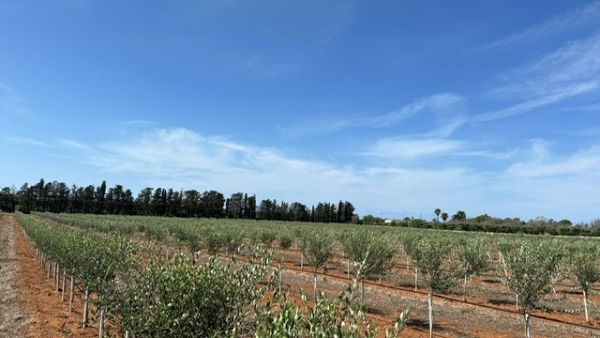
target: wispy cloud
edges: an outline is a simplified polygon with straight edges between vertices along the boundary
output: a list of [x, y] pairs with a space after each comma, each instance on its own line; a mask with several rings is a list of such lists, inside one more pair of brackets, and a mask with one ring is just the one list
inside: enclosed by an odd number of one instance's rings
[[512, 164], [507, 170], [507, 174], [516, 177], [536, 178], [545, 177], [555, 177], [581, 175], [590, 175], [588, 174], [600, 175], [600, 145], [595, 145], [590, 147], [569, 155], [558, 156], [551, 154], [548, 143], [542, 140], [535, 140], [532, 144], [529, 154], [529, 158], [523, 161]]
[[[439, 207], [446, 211], [466, 210], [471, 216], [486, 213], [496, 216], [532, 218], [541, 215], [558, 218], [569, 217], [576, 221], [592, 219], [591, 214], [573, 216], [567, 213], [598, 200], [600, 192], [588, 183], [600, 174], [600, 147], [594, 146], [569, 155], [556, 155], [551, 152], [551, 142], [533, 139], [527, 151], [499, 153], [491, 147], [477, 149], [461, 141], [438, 139], [394, 139], [382, 140], [371, 149], [372, 164], [362, 167], [336, 165], [315, 160], [291, 157], [276, 149], [251, 146], [226, 137], [205, 136], [187, 129], [156, 129], [126, 140], [115, 140], [100, 144], [87, 144], [73, 140], [57, 140], [55, 149], [69, 149], [67, 159], [84, 163], [114, 178], [134, 176], [149, 186], [205, 190], [214, 189], [228, 194], [240, 191], [256, 194], [258, 199], [269, 198], [290, 202], [297, 201], [308, 204], [324, 201], [348, 200], [355, 204], [362, 215], [390, 210], [403, 210], [403, 214], [391, 213], [382, 216], [389, 217], [421, 216], [432, 217], [434, 208]], [[500, 168], [485, 170], [454, 161], [460, 156], [485, 157], [503, 164]], [[576, 192], [580, 194], [560, 197], [556, 192]], [[427, 165], [413, 159], [432, 159]], [[390, 156], [396, 156], [407, 161], [388, 160]], [[41, 142], [28, 142], [39, 147]], [[514, 157], [519, 157], [518, 161], [508, 162]], [[414, 197], [423, 195], [426, 200]]]
[[568, 98], [596, 91], [600, 88], [600, 33], [597, 33], [586, 39], [571, 42], [564, 47], [522, 67], [512, 70], [504, 76], [506, 84], [485, 94], [485, 98], [508, 101], [522, 101], [507, 108], [482, 114], [474, 117], [472, 122], [479, 122], [499, 119], [521, 114], [562, 101]]
[[18, 144], [27, 145], [46, 148], [52, 148], [52, 145], [51, 145], [46, 142], [41, 141], [29, 138], [22, 137], [4, 136], [4, 139], [11, 142]]
[[412, 160], [425, 157], [438, 156], [446, 156], [454, 153], [462, 149], [464, 145], [463, 142], [453, 140], [441, 139], [418, 139], [396, 138], [389, 138], [387, 139], [382, 139], [378, 141], [364, 153], [364, 155], [386, 159], [390, 161], [399, 159], [404, 160]]
[[371, 114], [364, 114], [356, 115], [344, 118], [327, 120], [320, 123], [302, 124], [291, 128], [283, 129], [283, 132], [291, 136], [298, 136], [307, 133], [321, 133], [334, 132], [350, 128], [384, 128], [397, 125], [403, 121], [421, 113], [431, 112], [440, 114], [444, 122], [449, 122], [440, 127], [439, 131], [443, 134], [449, 134], [463, 122], [457, 119], [460, 114], [462, 106], [463, 98], [455, 93], [441, 93], [415, 100], [415, 101], [389, 113], [379, 115]]
[[130, 121], [125, 121], [121, 122], [121, 125], [128, 126], [147, 126], [155, 124], [155, 122], [154, 121], [144, 120], [128, 120]]
[[554, 93], [548, 93], [548, 95], [538, 98], [522, 102], [504, 109], [499, 110], [478, 115], [472, 118], [470, 122], [482, 122], [496, 120], [505, 118], [529, 112], [542, 107], [559, 102], [567, 98], [597, 90], [600, 86], [600, 82], [589, 82], [571, 85], [562, 89], [558, 92]]
[[8, 85], [4, 83], [0, 82], [0, 114], [6, 114], [22, 116], [32, 116], [31, 112], [25, 107], [27, 103], [18, 92]]
[[532, 27], [522, 32], [516, 33], [510, 36], [496, 41], [488, 45], [486, 49], [508, 48], [517, 46], [546, 36], [555, 33], [577, 28], [593, 22], [597, 23], [600, 18], [600, 1], [596, 1], [586, 5], [583, 7], [571, 10], [563, 14], [553, 17], [542, 23]]

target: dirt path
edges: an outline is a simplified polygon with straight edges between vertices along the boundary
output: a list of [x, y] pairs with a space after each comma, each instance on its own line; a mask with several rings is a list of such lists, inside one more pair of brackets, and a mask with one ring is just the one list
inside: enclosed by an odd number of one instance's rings
[[29, 323], [29, 317], [24, 311], [18, 301], [19, 292], [18, 279], [18, 264], [16, 258], [14, 228], [9, 215], [4, 213], [0, 215], [0, 310], [0, 337], [25, 337], [25, 333], [26, 327]]
[[[0, 324], [0, 337], [42, 337], [46, 338], [61, 337], [98, 337], [96, 327], [81, 328], [82, 314], [82, 305], [79, 297], [75, 297], [73, 312], [69, 314], [68, 309], [68, 302], [61, 301], [61, 292], [57, 292], [55, 283], [47, 275], [40, 266], [33, 249], [26, 239], [13, 214], [1, 213], [0, 228], [4, 237], [10, 238], [8, 247], [17, 261], [2, 264], [3, 269], [0, 273], [1, 289], [0, 311], [2, 320]], [[5, 297], [4, 284], [5, 264], [7, 269], [12, 269], [11, 283], [8, 284], [10, 297]], [[15, 311], [5, 311], [5, 309], [15, 309]], [[8, 314], [4, 312], [14, 312]], [[8, 316], [9, 320], [4, 320]]]

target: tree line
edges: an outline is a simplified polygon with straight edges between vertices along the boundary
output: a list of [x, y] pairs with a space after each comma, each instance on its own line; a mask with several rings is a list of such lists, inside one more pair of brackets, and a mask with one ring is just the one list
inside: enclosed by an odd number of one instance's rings
[[200, 192], [196, 190], [180, 190], [146, 187], [135, 196], [132, 191], [118, 184], [109, 188], [104, 180], [99, 186], [89, 185], [85, 187], [73, 185], [69, 187], [65, 182], [45, 182], [43, 178], [35, 185], [23, 184], [20, 189], [5, 187], [0, 191], [0, 209], [9, 212], [20, 211], [26, 213], [33, 211], [43, 212], [130, 215], [181, 217], [189, 218], [196, 217], [269, 220], [338, 223], [358, 222], [358, 216], [354, 214], [355, 208], [349, 201], [335, 203], [321, 202], [310, 208], [299, 202], [290, 203], [273, 199], [264, 199], [258, 202], [256, 196], [240, 192], [234, 193], [228, 198], [216, 190]]

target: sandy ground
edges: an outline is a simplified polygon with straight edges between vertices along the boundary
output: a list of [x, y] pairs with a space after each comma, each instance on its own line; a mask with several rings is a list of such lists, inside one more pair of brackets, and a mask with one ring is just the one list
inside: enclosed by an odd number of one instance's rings
[[16, 260], [14, 228], [14, 221], [11, 223], [11, 216], [7, 214], [0, 214], [0, 221], [0, 310], [0, 337], [25, 337], [25, 331], [30, 322], [30, 316], [24, 312], [24, 310], [18, 301], [19, 294], [18, 275], [18, 261]]
[[[5, 291], [4, 275], [2, 279], [2, 325], [0, 325], [0, 337], [42, 337], [46, 338], [61, 337], [98, 337], [97, 327], [93, 326], [83, 329], [81, 324], [82, 320], [82, 303], [80, 294], [76, 294], [73, 311], [69, 313], [69, 302], [61, 300], [62, 289], [57, 292], [53, 277], [48, 280], [48, 274], [41, 267], [33, 249], [26, 239], [13, 214], [2, 213], [0, 221], [0, 225], [3, 235], [13, 239], [11, 250], [16, 260], [12, 265], [12, 283], [8, 284], [9, 291]], [[5, 314], [5, 309], [10, 309], [11, 314]], [[5, 322], [5, 316], [9, 316], [10, 320]], [[5, 273], [3, 264], [2, 275]], [[7, 292], [11, 297], [6, 297]], [[5, 304], [5, 298], [9, 302]]]

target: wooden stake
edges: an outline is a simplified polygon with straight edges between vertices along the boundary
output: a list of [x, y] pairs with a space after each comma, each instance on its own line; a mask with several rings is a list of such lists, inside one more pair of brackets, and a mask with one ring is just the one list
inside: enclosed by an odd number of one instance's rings
[[85, 299], [83, 311], [83, 328], [87, 327], [88, 318], [88, 314], [89, 296], [89, 290], [87, 287], [85, 290]]
[[65, 302], [64, 301], [65, 296], [66, 282], [66, 270], [63, 270], [62, 284], [61, 301]]
[[72, 313], [73, 308], [74, 292], [74, 277], [75, 276], [71, 275], [70, 280], [70, 287], [69, 306], [69, 313]]
[[429, 322], [430, 338], [434, 337], [433, 336], [433, 294], [430, 292], [428, 296], [428, 300], [429, 316]]

